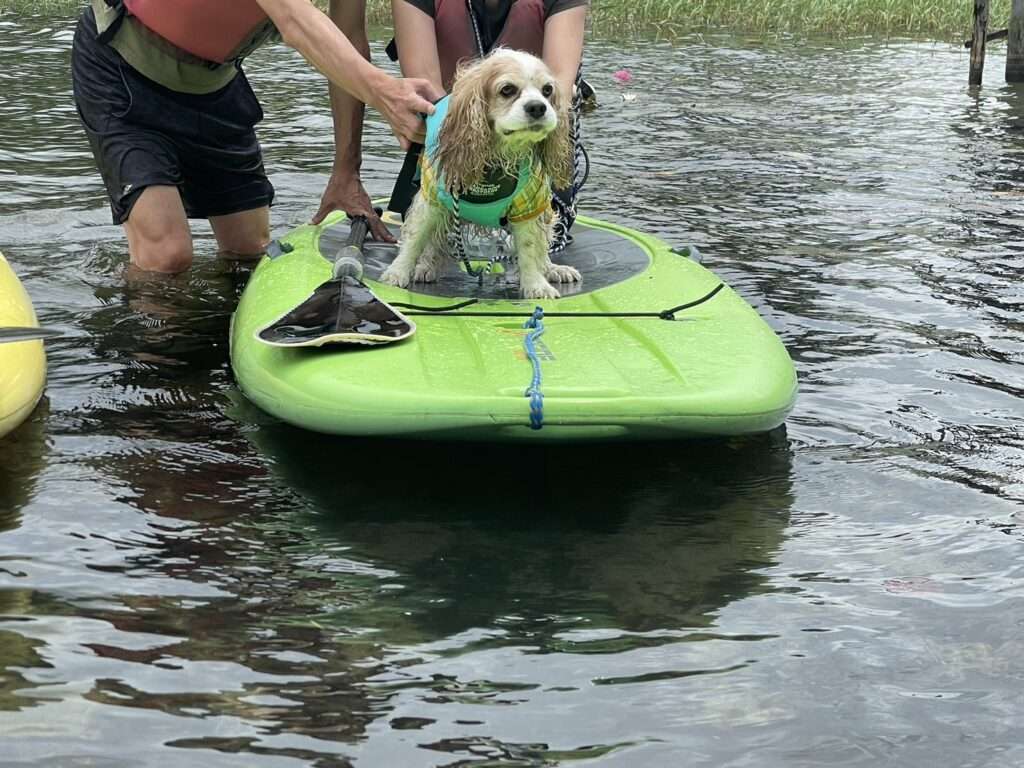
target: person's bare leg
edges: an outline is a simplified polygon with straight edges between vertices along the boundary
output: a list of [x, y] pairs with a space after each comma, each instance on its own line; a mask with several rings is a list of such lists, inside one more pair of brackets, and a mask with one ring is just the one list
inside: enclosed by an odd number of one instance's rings
[[210, 223], [218, 242], [221, 257], [232, 259], [245, 260], [259, 258], [265, 251], [270, 239], [269, 230], [269, 206], [262, 207], [224, 216], [209, 217]]
[[192, 262], [193, 256], [192, 240], [187, 218], [178, 188], [171, 186], [151, 186], [144, 190], [133, 207], [124, 227], [128, 239], [131, 263], [136, 268], [143, 271], [165, 273], [177, 273], [188, 269]]

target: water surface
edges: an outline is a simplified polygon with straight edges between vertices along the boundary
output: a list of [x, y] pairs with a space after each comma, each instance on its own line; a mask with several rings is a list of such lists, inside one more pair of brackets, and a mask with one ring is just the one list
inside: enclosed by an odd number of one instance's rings
[[[802, 392], [785, 431], [748, 440], [553, 450], [395, 444], [402, 473], [368, 460], [380, 446], [311, 436], [273, 423], [237, 394], [228, 362], [227, 324], [248, 272], [218, 260], [208, 228], [197, 228], [197, 265], [180, 278], [126, 280], [126, 244], [110, 216], [71, 102], [68, 75], [71, 20], [0, 16], [0, 246], [23, 277], [43, 322], [67, 334], [49, 345], [49, 397], [25, 427], [0, 446], [0, 765], [13, 766], [554, 766], [1020, 766], [1024, 761], [1024, 598], [1020, 513], [1024, 495], [1024, 355], [1021, 163], [1024, 93], [1001, 84], [995, 54], [983, 92], [966, 89], [967, 57], [960, 50], [918, 42], [804, 43], [696, 36], [672, 43], [594, 41], [586, 61], [602, 103], [585, 125], [594, 165], [584, 211], [701, 248], [709, 265], [757, 308], [787, 344], [798, 367]], [[297, 56], [277, 47], [260, 53], [248, 68], [268, 115], [260, 131], [278, 197], [272, 223], [279, 234], [313, 214], [332, 162], [325, 88]], [[371, 192], [386, 194], [402, 158], [375, 116], [367, 129], [364, 175]], [[634, 81], [617, 86], [610, 74], [625, 67]]]

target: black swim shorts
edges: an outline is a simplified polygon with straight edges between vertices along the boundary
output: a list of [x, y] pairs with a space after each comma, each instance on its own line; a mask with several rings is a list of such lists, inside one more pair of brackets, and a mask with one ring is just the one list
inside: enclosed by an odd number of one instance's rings
[[115, 224], [124, 223], [145, 187], [157, 185], [178, 186], [188, 217], [199, 218], [227, 215], [271, 205], [275, 191], [266, 175], [254, 126], [263, 119], [263, 112], [244, 74], [240, 72], [227, 86], [211, 94], [197, 95], [178, 93], [147, 79], [127, 64], [115, 50], [97, 40], [95, 17], [89, 8], [82, 15], [74, 38], [72, 60], [73, 89], [77, 107], [109, 197]]

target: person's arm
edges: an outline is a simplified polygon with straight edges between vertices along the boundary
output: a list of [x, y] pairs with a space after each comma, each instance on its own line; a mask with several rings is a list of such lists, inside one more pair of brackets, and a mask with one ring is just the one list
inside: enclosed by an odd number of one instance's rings
[[308, 0], [255, 0], [274, 23], [286, 44], [294, 48], [335, 85], [381, 112], [405, 148], [412, 141], [423, 141], [424, 125], [420, 115], [434, 113], [433, 101], [441, 95], [433, 85], [426, 80], [394, 78], [373, 65], [361, 55], [334, 23]]
[[587, 5], [580, 5], [555, 13], [548, 18], [545, 24], [543, 59], [554, 74], [568, 97], [572, 98], [576, 75], [582, 59], [585, 23], [588, 10]]
[[[360, 215], [367, 217], [373, 237], [379, 241], [394, 242], [393, 238], [374, 212], [372, 203], [360, 179], [362, 135], [365, 109], [364, 104], [345, 90], [330, 82], [329, 89], [334, 130], [335, 156], [331, 177], [322, 198], [320, 206], [312, 221], [313, 225], [321, 223], [328, 214], [335, 210], [342, 210], [350, 217]], [[370, 50], [366, 31], [365, 0], [330, 0], [329, 17], [364, 59], [370, 61]]]
[[392, 0], [393, 20], [401, 70], [404, 76], [426, 79], [438, 88], [443, 89], [442, 77], [434, 19], [430, 15], [406, 0]]

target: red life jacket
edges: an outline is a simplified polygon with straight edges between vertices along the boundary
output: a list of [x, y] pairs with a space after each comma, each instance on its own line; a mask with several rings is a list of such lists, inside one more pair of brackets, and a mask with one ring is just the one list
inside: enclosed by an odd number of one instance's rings
[[[480, 57], [476, 36], [466, 0], [435, 0], [435, 13], [434, 17], [443, 86], [449, 92], [459, 62]], [[492, 47], [500, 46], [533, 54], [538, 57], [542, 56], [546, 16], [544, 0], [516, 0], [512, 5], [501, 33]]]
[[146, 27], [175, 46], [201, 59], [222, 64], [234, 60], [238, 54], [269, 21], [268, 17], [255, 0], [123, 0], [124, 7]]

